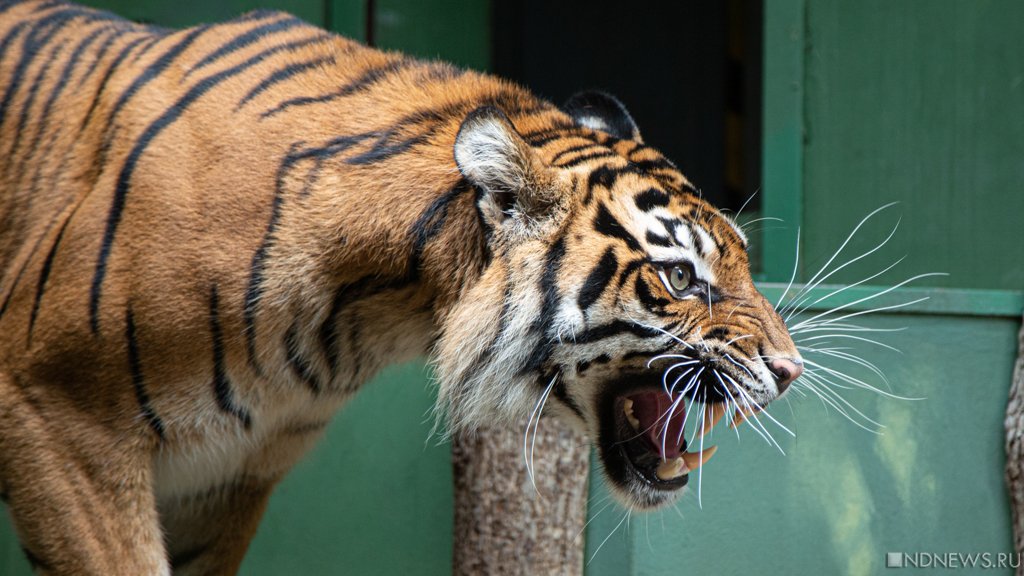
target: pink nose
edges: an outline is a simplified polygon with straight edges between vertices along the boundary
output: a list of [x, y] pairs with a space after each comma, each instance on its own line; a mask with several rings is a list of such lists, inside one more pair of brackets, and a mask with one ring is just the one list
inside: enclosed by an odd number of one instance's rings
[[785, 359], [780, 358], [771, 361], [769, 365], [771, 372], [775, 375], [780, 395], [802, 374], [803, 370], [802, 361]]

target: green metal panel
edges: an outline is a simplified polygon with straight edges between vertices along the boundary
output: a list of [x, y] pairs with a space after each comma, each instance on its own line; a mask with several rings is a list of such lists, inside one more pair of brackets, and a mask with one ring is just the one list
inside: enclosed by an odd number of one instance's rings
[[368, 0], [326, 0], [325, 26], [331, 30], [349, 38], [365, 41], [368, 12]]
[[453, 489], [449, 446], [430, 439], [432, 394], [426, 388], [426, 370], [421, 364], [414, 364], [385, 371], [342, 410], [313, 454], [300, 464], [277, 489], [241, 571], [248, 575], [319, 574], [386, 575], [394, 574], [441, 575], [451, 573]]
[[781, 224], [764, 223], [763, 245], [759, 247], [761, 275], [764, 280], [783, 281], [788, 279], [792, 269], [797, 227], [801, 224], [803, 216], [803, 169], [804, 27], [804, 0], [782, 0], [772, 3], [765, 11], [764, 35], [765, 51], [764, 57], [763, 116], [763, 176], [762, 217], [781, 219]]
[[[895, 393], [924, 400], [896, 400], [865, 392], [842, 391], [854, 405], [887, 427], [877, 436], [854, 426], [815, 399], [792, 395], [769, 412], [797, 434], [794, 439], [766, 421], [786, 455], [771, 447], [744, 424], [736, 437], [726, 427], [715, 428], [713, 443], [722, 447], [704, 469], [698, 505], [696, 477], [677, 509], [650, 514], [633, 514], [595, 554], [597, 548], [625, 516], [616, 505], [599, 512], [607, 496], [602, 484], [594, 480], [587, 540], [588, 576], [679, 574], [875, 574], [885, 570], [885, 552], [1011, 552], [1010, 519], [1003, 481], [1002, 421], [1020, 318], [933, 314], [878, 316], [862, 323], [873, 328], [909, 327], [884, 339], [904, 352], [862, 350], [890, 377]], [[991, 570], [990, 574], [1011, 574], [1012, 570]], [[766, 290], [776, 296], [782, 291], [776, 286]]]
[[377, 0], [374, 19], [375, 45], [426, 58], [436, 58], [478, 70], [485, 70], [489, 67], [490, 53], [490, 27], [489, 23], [490, 3], [486, 0]]
[[[926, 285], [1019, 290], [1024, 284], [1024, 36], [1024, 4], [1016, 0], [925, 0], [852, 2], [823, 0], [807, 3], [807, 38], [805, 118], [804, 243], [810, 266], [826, 255], [814, 248], [833, 245], [839, 231], [850, 229], [850, 221], [892, 200], [902, 202], [895, 210], [904, 216], [898, 240], [882, 251], [891, 258], [910, 255], [904, 266], [909, 273], [940, 271], [951, 273], [949, 277], [922, 281]], [[855, 265], [835, 278], [840, 283], [862, 278], [867, 269]]]
[[219, 0], [215, 2], [194, 0], [172, 1], [168, 0], [154, 1], [124, 0], [84, 0], [82, 4], [104, 9], [133, 20], [146, 22], [174, 28], [185, 27], [204, 22], [217, 22], [237, 17], [246, 12], [259, 8], [276, 9], [286, 11], [317, 25], [324, 26], [325, 0]]

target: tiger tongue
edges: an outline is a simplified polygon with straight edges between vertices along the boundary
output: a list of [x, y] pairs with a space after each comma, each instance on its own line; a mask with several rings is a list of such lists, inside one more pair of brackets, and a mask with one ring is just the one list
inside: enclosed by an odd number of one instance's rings
[[663, 460], [673, 459], [681, 455], [682, 432], [685, 422], [685, 407], [683, 402], [679, 402], [674, 411], [666, 429], [666, 422], [664, 417], [671, 409], [674, 400], [665, 392], [657, 391], [636, 394], [629, 397], [633, 402], [633, 414], [639, 422], [639, 430], [646, 435], [652, 446]]

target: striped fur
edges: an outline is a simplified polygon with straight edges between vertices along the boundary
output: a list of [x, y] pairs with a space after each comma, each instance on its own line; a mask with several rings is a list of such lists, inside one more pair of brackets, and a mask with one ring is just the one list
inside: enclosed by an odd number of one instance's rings
[[[545, 389], [554, 391], [549, 408], [599, 438], [601, 401], [624, 376], [642, 371], [648, 358], [677, 346], [662, 329], [740, 359], [746, 368], [733, 374], [760, 403], [779, 394], [762, 357], [797, 356], [785, 328], [751, 283], [742, 233], [697, 194], [675, 167], [643, 142], [624, 109], [610, 98], [591, 94], [562, 110], [501, 79], [367, 48], [277, 12], [255, 12], [229, 22], [176, 31], [136, 25], [108, 14], [53, 0], [0, 2], [0, 492], [6, 496], [27, 554], [42, 573], [219, 574], [236, 571], [272, 488], [318, 436], [333, 413], [384, 365], [426, 354], [435, 361], [442, 406], [453, 429], [469, 429], [486, 420], [522, 424]], [[707, 298], [672, 298], [653, 263], [686, 261], [707, 284]], [[653, 496], [609, 476], [624, 502], [637, 506], [660, 504]]]

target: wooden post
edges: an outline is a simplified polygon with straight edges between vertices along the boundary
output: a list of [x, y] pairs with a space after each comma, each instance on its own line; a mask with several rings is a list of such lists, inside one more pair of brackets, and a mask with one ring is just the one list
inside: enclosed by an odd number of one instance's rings
[[[1024, 325], [1022, 325], [1019, 340], [1018, 358], [1014, 368], [1005, 423], [1007, 460], [1006, 467], [1006, 479], [1009, 491], [1013, 521], [1013, 537], [1015, 552], [1024, 554]], [[1017, 576], [1024, 576], [1024, 566], [1018, 564], [1016, 571]]]
[[551, 574], [580, 575], [583, 570], [584, 537], [582, 533], [586, 521], [589, 445], [584, 437], [553, 418], [543, 418], [539, 427], [533, 454], [535, 488], [529, 477], [523, 455], [523, 429], [485, 428], [473, 436], [453, 438], [455, 502], [453, 574], [460, 576], [484, 574], [528, 575]]

